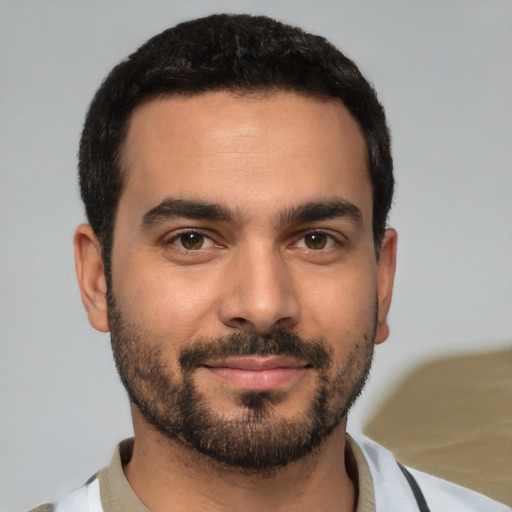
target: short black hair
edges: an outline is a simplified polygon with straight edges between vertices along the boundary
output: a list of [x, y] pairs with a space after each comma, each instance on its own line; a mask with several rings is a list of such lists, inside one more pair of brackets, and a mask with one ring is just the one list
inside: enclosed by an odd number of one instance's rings
[[137, 105], [153, 97], [176, 94], [194, 95], [210, 91], [224, 90], [241, 93], [263, 91], [292, 91], [312, 97], [340, 100], [362, 128], [367, 147], [367, 161], [373, 196], [373, 234], [376, 251], [380, 248], [392, 200], [394, 183], [389, 131], [386, 124], [385, 114], [373, 88], [363, 76], [355, 64], [324, 38], [264, 16], [217, 14], [179, 24], [153, 37], [111, 71], [93, 98], [86, 117], [79, 150], [79, 170], [81, 194], [88, 220], [100, 242], [108, 285], [111, 277], [111, 253], [117, 205], [123, 188], [123, 169], [121, 163], [121, 150], [130, 116]]

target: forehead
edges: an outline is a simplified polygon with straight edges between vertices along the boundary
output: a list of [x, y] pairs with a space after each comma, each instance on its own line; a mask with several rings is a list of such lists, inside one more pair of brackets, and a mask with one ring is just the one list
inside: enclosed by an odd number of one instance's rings
[[340, 102], [313, 98], [290, 92], [281, 92], [265, 95], [237, 95], [222, 91], [206, 93], [192, 97], [174, 96], [154, 99], [137, 107], [131, 117], [123, 149], [123, 167], [126, 174], [124, 191], [120, 203], [136, 201], [149, 208], [168, 196], [225, 203], [235, 208], [267, 208], [276, 201], [285, 207], [294, 201], [301, 202], [332, 196], [352, 196], [352, 200], [367, 201], [371, 197], [365, 140], [359, 125]]

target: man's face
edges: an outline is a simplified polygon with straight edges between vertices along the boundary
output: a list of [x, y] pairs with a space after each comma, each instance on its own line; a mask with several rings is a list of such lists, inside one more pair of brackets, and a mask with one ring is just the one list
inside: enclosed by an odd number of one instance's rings
[[119, 202], [114, 235], [109, 322], [117, 366], [132, 399], [147, 420], [166, 435], [227, 464], [259, 468], [280, 466], [309, 452], [338, 426], [361, 388], [369, 368], [374, 342], [386, 339], [387, 290], [382, 291], [379, 267], [389, 263], [376, 262], [372, 229], [372, 194], [366, 163], [366, 144], [357, 124], [341, 104], [282, 92], [267, 96], [238, 96], [219, 91], [186, 98], [176, 96], [147, 102], [133, 112], [124, 146], [123, 164], [127, 172], [125, 187]]

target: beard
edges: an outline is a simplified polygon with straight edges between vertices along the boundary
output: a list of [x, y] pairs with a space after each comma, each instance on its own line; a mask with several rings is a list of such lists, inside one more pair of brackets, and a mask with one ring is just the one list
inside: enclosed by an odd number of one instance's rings
[[[376, 318], [363, 339], [352, 343], [352, 348], [342, 365], [335, 367], [332, 353], [321, 340], [305, 340], [291, 331], [277, 330], [263, 337], [249, 332], [239, 332], [220, 338], [195, 340], [182, 349], [178, 358], [179, 371], [171, 372], [163, 353], [164, 342], [159, 342], [150, 332], [127, 322], [111, 296], [109, 302], [109, 321], [111, 340], [116, 367], [131, 402], [138, 408], [145, 420], [167, 438], [178, 442], [225, 466], [243, 468], [261, 473], [284, 466], [309, 454], [322, 443], [343, 420], [363, 389], [371, 367], [376, 326]], [[276, 407], [286, 400], [286, 392], [240, 390], [236, 393], [237, 413], [227, 417], [216, 411], [196, 387], [193, 373], [207, 360], [249, 355], [266, 356], [270, 355], [291, 356], [307, 362], [308, 371], [315, 372], [315, 387], [305, 404], [302, 412], [292, 419], [282, 417], [276, 411]]]

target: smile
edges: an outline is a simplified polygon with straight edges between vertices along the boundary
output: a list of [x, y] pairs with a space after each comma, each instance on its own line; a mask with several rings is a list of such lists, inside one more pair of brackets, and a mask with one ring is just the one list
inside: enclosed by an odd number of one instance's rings
[[208, 361], [201, 367], [215, 378], [231, 385], [242, 389], [258, 391], [274, 389], [297, 381], [310, 369], [310, 365], [293, 357], [277, 356], [244, 356], [240, 357], [230, 357], [222, 360]]

